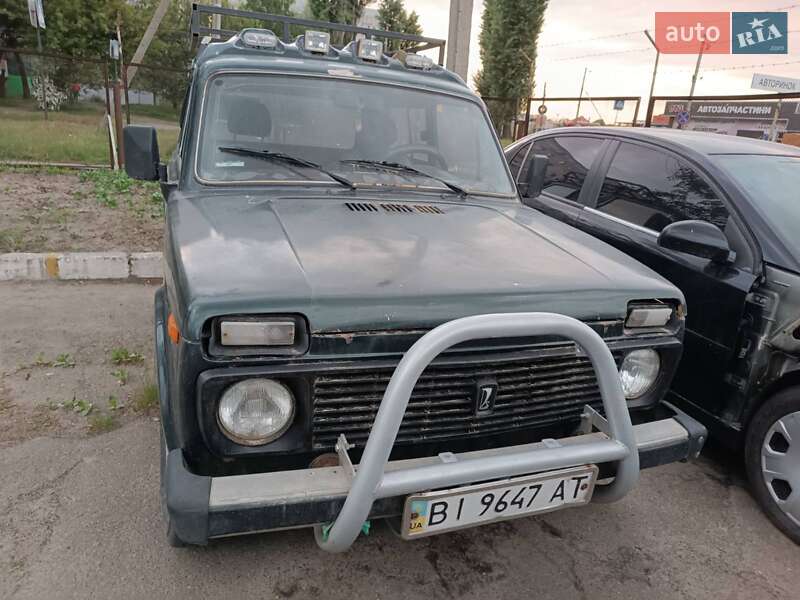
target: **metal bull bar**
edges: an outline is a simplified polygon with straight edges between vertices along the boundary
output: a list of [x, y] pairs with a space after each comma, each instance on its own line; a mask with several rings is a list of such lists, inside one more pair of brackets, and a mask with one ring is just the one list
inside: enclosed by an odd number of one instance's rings
[[[351, 546], [368, 516], [375, 500], [432, 489], [593, 463], [617, 462], [616, 476], [611, 484], [597, 488], [593, 499], [605, 502], [616, 501], [629, 492], [638, 480], [639, 459], [633, 430], [614, 359], [602, 338], [585, 324], [571, 317], [549, 313], [515, 313], [472, 316], [451, 321], [437, 327], [418, 340], [403, 357], [393, 374], [385, 392], [346, 500], [326, 539], [320, 525], [315, 526], [315, 536], [320, 548], [332, 552], [343, 552]], [[545, 335], [559, 336], [576, 342], [588, 356], [595, 370], [608, 425], [608, 438], [572, 446], [547, 447], [458, 460], [386, 472], [386, 466], [413, 389], [424, 369], [443, 351], [459, 343], [477, 339]], [[340, 453], [346, 453], [346, 448], [339, 448]]]

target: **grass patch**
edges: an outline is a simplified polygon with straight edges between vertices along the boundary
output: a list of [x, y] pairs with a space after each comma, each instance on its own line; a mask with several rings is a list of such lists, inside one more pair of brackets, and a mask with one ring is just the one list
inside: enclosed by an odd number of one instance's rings
[[178, 111], [167, 105], [143, 105], [131, 104], [130, 109], [131, 115], [136, 117], [160, 119], [166, 121], [170, 121], [177, 124], [179, 119]]
[[25, 246], [24, 233], [20, 228], [7, 228], [5, 229], [0, 229], [0, 253], [7, 252], [20, 252]]
[[55, 359], [51, 360], [46, 359], [44, 353], [38, 353], [32, 366], [41, 367], [70, 368], [75, 367], [76, 363], [69, 353], [60, 353]]
[[[109, 144], [103, 103], [80, 103], [58, 112], [49, 112], [47, 121], [31, 101], [22, 102], [17, 99], [0, 100], [0, 121], [3, 125], [0, 137], [0, 160], [25, 160], [55, 162], [73, 162], [87, 164], [109, 164]], [[160, 128], [157, 133], [162, 156], [169, 157], [176, 145], [179, 130], [170, 128]], [[151, 107], [156, 110], [162, 107]]]
[[111, 362], [117, 365], [128, 364], [137, 364], [143, 362], [144, 358], [142, 354], [132, 352], [125, 348], [114, 348], [111, 353]]
[[108, 408], [112, 412], [124, 410], [124, 406], [115, 395], [110, 395], [107, 402]]
[[52, 410], [62, 409], [67, 411], [71, 411], [79, 414], [82, 416], [87, 417], [94, 410], [94, 404], [84, 399], [79, 399], [74, 396], [71, 400], [55, 403], [51, 401], [48, 403], [48, 407]]
[[[92, 186], [91, 194], [98, 203], [111, 208], [118, 208], [120, 201], [124, 201], [129, 209], [139, 218], [161, 219], [164, 215], [164, 203], [159, 184], [155, 182], [143, 182], [132, 179], [123, 171], [99, 170], [88, 170], [80, 173], [79, 180]], [[143, 200], [134, 201], [133, 192], [139, 193]], [[83, 191], [77, 190], [74, 194], [81, 195]]]
[[124, 171], [99, 170], [92, 170], [90, 171], [82, 171], [79, 176], [80, 182], [90, 182], [93, 186], [93, 191], [95, 200], [104, 205], [114, 208], [118, 206], [118, 196], [130, 193], [134, 186], [134, 180], [128, 177]]
[[119, 427], [119, 423], [114, 415], [98, 413], [93, 415], [89, 419], [89, 423], [88, 428], [90, 433], [97, 434], [109, 432]]
[[159, 398], [157, 386], [153, 384], [148, 384], [139, 390], [134, 397], [131, 404], [134, 410], [141, 413], [155, 409], [159, 403]]
[[112, 371], [112, 375], [117, 381], [120, 386], [123, 386], [127, 384], [129, 378], [129, 374], [127, 370], [121, 368], [116, 370]]

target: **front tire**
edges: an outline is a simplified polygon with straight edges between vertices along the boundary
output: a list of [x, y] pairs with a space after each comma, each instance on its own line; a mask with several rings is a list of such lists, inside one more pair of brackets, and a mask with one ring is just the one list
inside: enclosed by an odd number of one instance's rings
[[185, 547], [186, 545], [179, 537], [175, 531], [173, 522], [172, 522], [167, 508], [166, 487], [166, 475], [167, 451], [165, 435], [163, 430], [163, 426], [160, 427], [160, 502], [162, 515], [167, 527], [166, 536], [167, 542], [169, 546], [177, 548]]
[[766, 401], [756, 413], [748, 426], [745, 448], [745, 464], [753, 495], [772, 522], [793, 541], [800, 545], [800, 387], [791, 387], [777, 393]]

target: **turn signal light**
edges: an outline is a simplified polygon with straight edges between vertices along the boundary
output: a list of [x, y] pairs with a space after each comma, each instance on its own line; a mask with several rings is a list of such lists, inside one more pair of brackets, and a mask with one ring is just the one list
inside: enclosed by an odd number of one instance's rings
[[173, 343], [178, 344], [180, 340], [180, 334], [178, 326], [174, 315], [170, 313], [167, 320], [167, 330], [168, 336], [172, 341]]

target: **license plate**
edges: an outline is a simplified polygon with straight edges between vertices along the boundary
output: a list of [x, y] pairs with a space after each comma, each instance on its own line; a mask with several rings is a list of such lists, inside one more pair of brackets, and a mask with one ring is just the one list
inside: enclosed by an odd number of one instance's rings
[[412, 539], [492, 522], [556, 510], [562, 508], [588, 503], [591, 498], [598, 471], [595, 464], [579, 467], [457, 488], [417, 494], [407, 497], [403, 517], [402, 538]]

